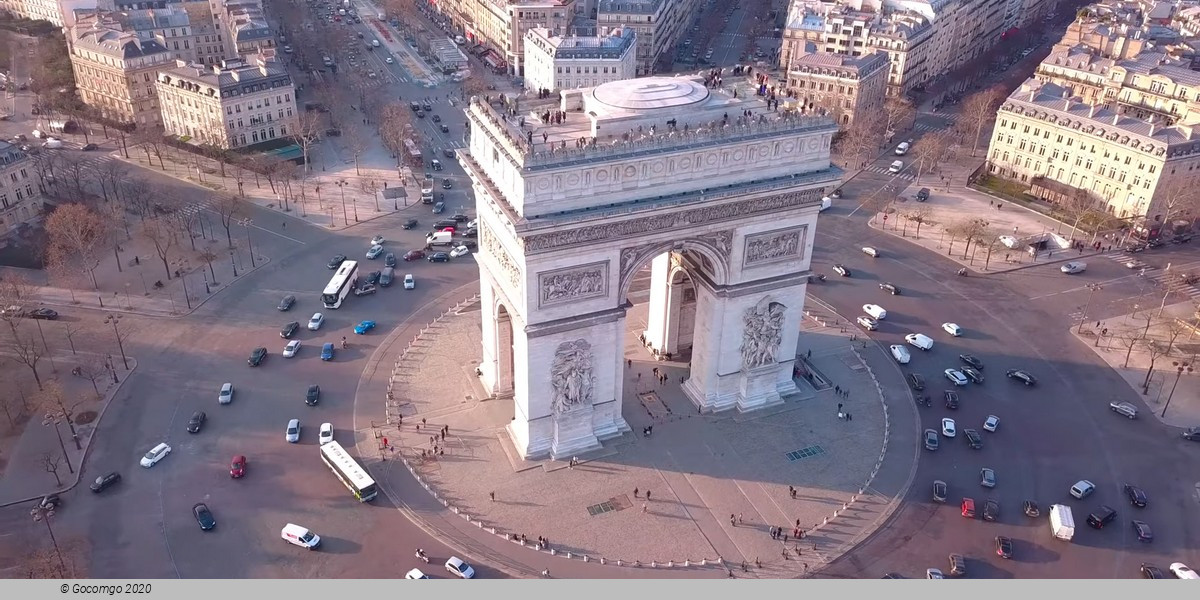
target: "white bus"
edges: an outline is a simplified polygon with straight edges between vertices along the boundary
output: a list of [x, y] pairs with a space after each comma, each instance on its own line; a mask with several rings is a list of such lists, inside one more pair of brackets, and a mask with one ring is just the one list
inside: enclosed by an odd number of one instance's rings
[[322, 294], [322, 301], [325, 308], [332, 309], [337, 309], [356, 283], [358, 272], [356, 261], [346, 260], [339, 267]]
[[375, 498], [377, 494], [377, 487], [375, 482], [365, 471], [345, 450], [337, 441], [332, 441], [320, 446], [321, 457], [323, 461], [360, 502], [367, 502]]

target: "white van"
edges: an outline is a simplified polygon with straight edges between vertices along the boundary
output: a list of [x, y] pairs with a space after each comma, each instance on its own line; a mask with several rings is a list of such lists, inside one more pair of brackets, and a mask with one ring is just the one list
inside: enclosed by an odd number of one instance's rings
[[897, 160], [890, 164], [889, 173], [895, 174], [899, 173], [903, 170], [904, 166], [903, 161]]
[[879, 251], [872, 247], [863, 247], [862, 250], [863, 253], [876, 259], [879, 255]]
[[910, 147], [910, 143], [906, 141], [900, 143], [895, 150], [895, 155], [899, 156], [903, 156], [909, 151]]
[[892, 354], [898, 363], [903, 364], [907, 364], [911, 361], [911, 356], [907, 348], [901, 345], [891, 345], [890, 348]]
[[862, 308], [866, 314], [878, 320], [884, 320], [887, 316], [887, 311], [880, 306], [873, 304], [865, 304]]
[[452, 243], [452, 232], [448, 231], [439, 231], [428, 234], [426, 238], [426, 244], [431, 245], [448, 245]]
[[832, 197], [826, 196], [822, 198], [820, 207], [818, 212], [824, 211], [832, 207]]
[[930, 350], [933, 346], [933, 340], [924, 334], [912, 333], [905, 337], [906, 342], [914, 346], [926, 351]]
[[316, 549], [320, 544], [320, 537], [306, 528], [298, 525], [289, 523], [284, 526], [281, 532], [282, 539], [292, 544], [312, 550]]
[[61, 149], [63, 146], [63, 142], [55, 138], [47, 138], [45, 142], [43, 143], [43, 147], [49, 149]]

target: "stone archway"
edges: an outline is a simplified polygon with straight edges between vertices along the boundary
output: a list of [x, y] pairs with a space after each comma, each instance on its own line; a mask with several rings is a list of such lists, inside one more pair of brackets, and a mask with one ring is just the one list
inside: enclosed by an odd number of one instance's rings
[[[547, 124], [539, 135], [527, 124], [539, 122], [549, 112], [520, 115], [499, 112], [477, 97], [466, 110], [472, 133], [470, 148], [459, 157], [472, 181], [479, 218], [479, 262], [483, 307], [504, 305], [511, 321], [513, 360], [512, 395], [516, 410], [507, 431], [517, 451], [525, 458], [566, 457], [599, 447], [602, 441], [630, 430], [622, 415], [626, 294], [633, 274], [648, 264], [656, 274], [657, 339], [664, 347], [672, 342], [672, 282], [682, 270], [695, 294], [691, 373], [683, 389], [700, 411], [751, 410], [775, 404], [794, 389], [791, 378], [807, 280], [814, 229], [823, 194], [838, 183], [841, 172], [829, 164], [829, 145], [836, 127], [828, 118], [781, 114], [751, 118], [763, 105], [756, 99], [736, 98], [685, 78], [648, 77], [562, 93], [563, 123]], [[494, 394], [506, 388], [499, 349], [505, 345], [498, 311], [483, 311], [483, 382]], [[628, 131], [604, 148], [576, 138], [574, 151], [549, 139], [588, 127], [593, 132]], [[730, 106], [745, 109], [741, 118], [730, 118]]]

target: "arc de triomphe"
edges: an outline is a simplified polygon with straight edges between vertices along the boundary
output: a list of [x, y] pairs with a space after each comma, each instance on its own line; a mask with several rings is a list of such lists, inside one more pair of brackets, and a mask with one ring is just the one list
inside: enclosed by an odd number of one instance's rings
[[601, 441], [630, 430], [622, 415], [626, 298], [633, 274], [651, 264], [652, 284], [647, 345], [669, 349], [677, 342], [679, 291], [671, 282], [682, 269], [695, 289], [690, 375], [682, 387], [701, 411], [751, 410], [777, 403], [794, 388], [792, 373], [820, 198], [842, 175], [829, 161], [830, 143], [836, 128], [829, 119], [769, 109], [763, 98], [727, 93], [688, 78], [651, 77], [563, 92], [555, 103], [521, 107], [510, 100], [475, 98], [465, 110], [471, 130], [470, 147], [459, 156], [472, 181], [478, 209], [483, 338], [481, 380], [494, 397], [513, 396], [514, 415], [507, 432], [524, 458], [565, 457], [599, 447]]

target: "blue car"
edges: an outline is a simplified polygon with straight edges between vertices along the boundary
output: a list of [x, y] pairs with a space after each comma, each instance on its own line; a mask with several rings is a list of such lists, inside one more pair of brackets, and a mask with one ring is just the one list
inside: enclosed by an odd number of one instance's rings
[[376, 324], [373, 320], [364, 320], [357, 325], [354, 329], [355, 334], [364, 334], [374, 328]]
[[324, 361], [329, 361], [333, 359], [334, 353], [334, 343], [325, 343], [322, 348], [321, 355], [321, 359]]

